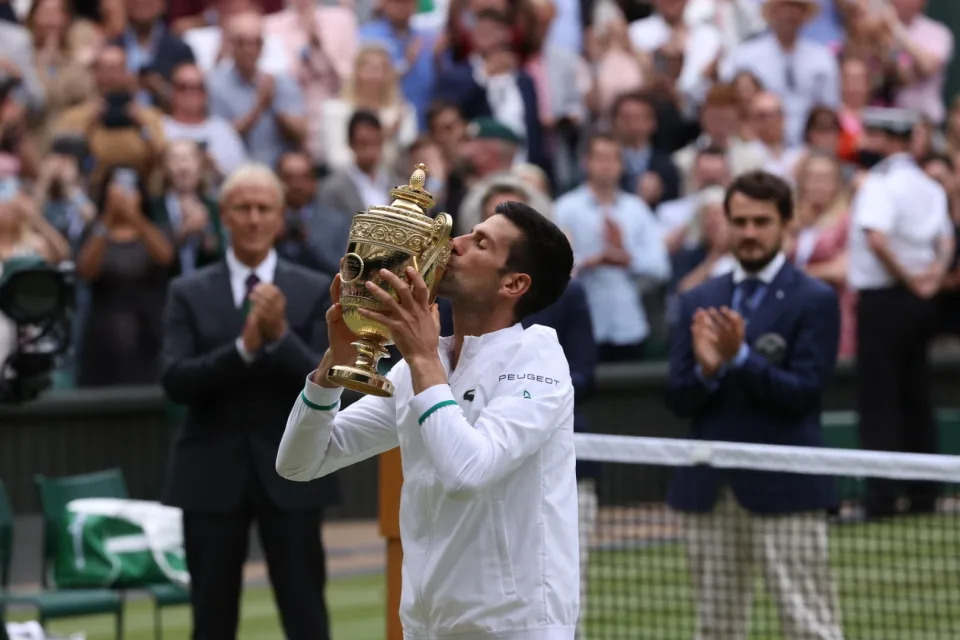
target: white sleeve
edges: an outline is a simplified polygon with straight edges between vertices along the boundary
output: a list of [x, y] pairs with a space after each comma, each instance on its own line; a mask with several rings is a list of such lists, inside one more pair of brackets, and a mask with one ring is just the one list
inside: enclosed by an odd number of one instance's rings
[[308, 375], [305, 387], [296, 400], [290, 414], [279, 446], [276, 464], [277, 473], [288, 480], [309, 481], [399, 446], [394, 398], [365, 396], [340, 413], [339, 408], [342, 389], [327, 389], [313, 383]]
[[887, 233], [893, 230], [896, 220], [896, 201], [882, 183], [883, 176], [876, 174], [868, 176], [857, 195], [854, 205], [852, 221], [859, 228]]
[[[411, 399], [411, 408], [419, 417], [422, 438], [428, 455], [446, 492], [455, 498], [466, 499], [482, 492], [514, 471], [530, 456], [536, 453], [557, 430], [563, 427], [563, 416], [572, 415], [573, 392], [568, 365], [558, 342], [544, 333], [526, 338], [502, 374], [504, 379], [498, 384], [491, 399], [473, 425], [468, 422], [447, 384], [432, 386]], [[518, 383], [512, 373], [527, 374], [522, 383]]]

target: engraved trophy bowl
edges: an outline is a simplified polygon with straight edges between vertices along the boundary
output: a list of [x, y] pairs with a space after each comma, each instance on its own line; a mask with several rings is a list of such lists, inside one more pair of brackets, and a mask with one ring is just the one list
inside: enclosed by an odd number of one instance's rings
[[337, 365], [328, 370], [327, 379], [340, 386], [362, 393], [385, 397], [393, 396], [393, 384], [376, 369], [380, 358], [388, 354], [385, 347], [393, 342], [390, 332], [383, 324], [361, 316], [359, 308], [383, 312], [384, 306], [366, 290], [366, 281], [372, 281], [397, 299], [397, 293], [379, 275], [380, 269], [387, 269], [406, 282], [405, 268], [412, 266], [421, 274], [429, 290], [431, 303], [435, 297], [437, 286], [443, 275], [451, 254], [452, 217], [446, 213], [439, 213], [433, 219], [426, 213], [434, 207], [434, 197], [424, 188], [427, 170], [425, 164], [418, 164], [407, 185], [397, 186], [389, 192], [394, 201], [389, 205], [369, 207], [366, 211], [357, 213], [352, 220], [346, 252], [341, 261], [341, 284], [340, 301], [344, 322], [357, 338], [352, 344], [357, 350], [356, 362], [351, 366]]

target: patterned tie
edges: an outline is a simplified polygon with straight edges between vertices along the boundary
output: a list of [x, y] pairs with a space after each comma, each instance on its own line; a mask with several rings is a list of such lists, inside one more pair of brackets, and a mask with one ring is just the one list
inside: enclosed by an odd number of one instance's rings
[[749, 322], [750, 318], [757, 307], [757, 295], [758, 291], [763, 284], [758, 278], [746, 278], [737, 285], [739, 293], [739, 299], [736, 310], [743, 316], [745, 322]]
[[251, 305], [250, 296], [253, 290], [260, 282], [259, 277], [252, 271], [245, 280], [245, 294], [242, 306], [245, 317], [249, 312]]

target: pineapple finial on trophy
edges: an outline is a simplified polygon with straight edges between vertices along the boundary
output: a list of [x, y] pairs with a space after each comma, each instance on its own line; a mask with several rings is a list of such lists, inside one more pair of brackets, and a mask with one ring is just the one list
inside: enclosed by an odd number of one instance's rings
[[432, 195], [425, 187], [428, 171], [425, 164], [419, 163], [415, 168], [407, 185], [402, 185], [391, 189], [390, 194], [395, 201], [390, 205], [416, 214], [425, 215], [434, 208], [436, 203]]

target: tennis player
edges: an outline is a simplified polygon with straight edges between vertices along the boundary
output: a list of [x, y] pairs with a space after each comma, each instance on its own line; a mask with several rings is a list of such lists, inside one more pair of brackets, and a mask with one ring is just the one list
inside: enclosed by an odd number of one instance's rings
[[[381, 277], [400, 294], [398, 302], [377, 285], [367, 285], [389, 313], [363, 312], [387, 325], [403, 358], [388, 374], [396, 389], [392, 398], [365, 397], [339, 412], [341, 390], [324, 377], [331, 366], [354, 363], [353, 336], [344, 324], [337, 303], [327, 311], [330, 347], [293, 406], [278, 452], [277, 471], [290, 480], [308, 481], [399, 446], [404, 474], [400, 512], [401, 538], [404, 552], [400, 614], [405, 640], [573, 640], [579, 609], [578, 517], [573, 432], [574, 394], [567, 363], [554, 330], [536, 324], [524, 330], [519, 320], [557, 301], [569, 281], [574, 257], [565, 235], [527, 204], [506, 202], [469, 234], [455, 238], [449, 268], [437, 291], [452, 302], [455, 335], [441, 339], [435, 308], [429, 303], [427, 287], [413, 268], [407, 273], [410, 285], [386, 271]], [[334, 281], [331, 299], [339, 300], [338, 279]]]

